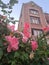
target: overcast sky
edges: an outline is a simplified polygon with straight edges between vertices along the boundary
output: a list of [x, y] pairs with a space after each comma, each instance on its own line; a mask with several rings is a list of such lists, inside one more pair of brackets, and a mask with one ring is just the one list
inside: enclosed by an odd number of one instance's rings
[[20, 14], [21, 10], [22, 4], [30, 1], [34, 1], [36, 3], [41, 7], [42, 7], [43, 11], [49, 13], [49, 0], [19, 0], [18, 4], [16, 5], [15, 6], [13, 11], [14, 13], [15, 12], [15, 16], [13, 12], [14, 17], [17, 19], [19, 19]]
[[[12, 16], [17, 20], [19, 20], [21, 10], [22, 4], [27, 2], [32, 1], [39, 5], [41, 8], [42, 6], [43, 11], [49, 13], [49, 0], [18, 0], [18, 3], [13, 7], [13, 11], [11, 15]], [[1, 0], [7, 3], [9, 0]]]
[[[18, 0], [18, 4], [17, 4], [13, 7], [13, 11], [11, 15], [12, 16], [16, 17], [14, 18], [18, 20], [19, 20], [19, 18], [21, 10], [22, 4], [30, 1], [33, 1], [41, 7], [42, 7], [43, 11], [49, 13], [49, 0]], [[1, 0], [7, 3], [9, 0]]]
[[30, 1], [34, 1], [36, 3], [41, 7], [42, 7], [43, 11], [49, 13], [49, 0], [19, 0], [18, 4], [14, 6], [14, 8], [13, 12], [15, 12], [15, 16], [14, 13], [12, 15], [17, 19], [19, 19], [20, 14], [21, 10], [22, 4]]

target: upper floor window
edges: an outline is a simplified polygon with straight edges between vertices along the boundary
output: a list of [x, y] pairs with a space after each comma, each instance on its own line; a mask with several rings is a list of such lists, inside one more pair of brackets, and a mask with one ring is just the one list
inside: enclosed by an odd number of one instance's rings
[[28, 10], [31, 12], [29, 13], [36, 14], [37, 16], [38, 12], [38, 11], [33, 9]]
[[38, 17], [32, 17], [31, 15], [30, 19], [31, 23], [40, 24], [40, 18]]

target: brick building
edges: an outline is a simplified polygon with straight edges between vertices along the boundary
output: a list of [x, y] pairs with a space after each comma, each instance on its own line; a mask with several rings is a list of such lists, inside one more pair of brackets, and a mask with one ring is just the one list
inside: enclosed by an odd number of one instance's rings
[[19, 20], [18, 29], [20, 31], [24, 30], [23, 29], [24, 23], [26, 22], [30, 23], [30, 27], [29, 31], [33, 37], [34, 37], [40, 34], [41, 32], [42, 34], [42, 28], [48, 25], [49, 23], [49, 14], [48, 13], [44, 13], [41, 7], [39, 6], [35, 3], [31, 1], [27, 3], [23, 3], [20, 16]]

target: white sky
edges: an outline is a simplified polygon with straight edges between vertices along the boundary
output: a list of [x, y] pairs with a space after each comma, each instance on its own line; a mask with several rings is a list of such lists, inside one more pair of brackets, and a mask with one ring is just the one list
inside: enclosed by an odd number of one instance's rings
[[[39, 5], [41, 8], [42, 6], [43, 11], [49, 13], [49, 0], [18, 0], [18, 3], [14, 5], [16, 6], [13, 6], [13, 10], [11, 16], [15, 18], [17, 20], [19, 20], [21, 10], [22, 4], [27, 2], [32, 1]], [[1, 0], [5, 3], [8, 3], [10, 1], [8, 0]], [[18, 23], [15, 24], [17, 30], [18, 27]]]

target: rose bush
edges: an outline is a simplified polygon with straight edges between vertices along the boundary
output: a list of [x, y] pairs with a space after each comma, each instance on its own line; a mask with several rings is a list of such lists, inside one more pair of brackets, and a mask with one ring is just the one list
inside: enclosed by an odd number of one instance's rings
[[24, 23], [24, 27], [23, 32], [15, 31], [14, 28], [16, 26], [8, 26], [8, 23], [6, 26], [5, 22], [3, 26], [3, 22], [1, 23], [0, 24], [0, 65], [49, 65], [49, 45], [47, 44], [46, 37], [47, 33], [49, 30], [48, 26], [46, 29], [44, 27], [43, 31], [47, 30], [45, 31], [47, 32], [43, 32], [43, 35], [42, 33], [39, 37], [38, 36], [36, 40], [33, 40], [29, 32], [30, 25], [28, 24], [30, 23]]

